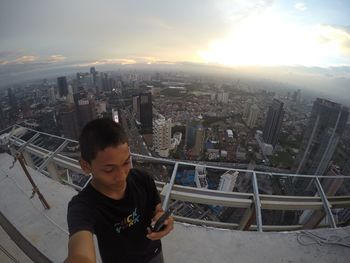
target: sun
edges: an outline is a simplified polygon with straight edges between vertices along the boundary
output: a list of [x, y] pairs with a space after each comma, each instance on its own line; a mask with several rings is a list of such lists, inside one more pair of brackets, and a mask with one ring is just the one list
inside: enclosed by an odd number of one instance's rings
[[211, 63], [216, 63], [231, 66], [267, 66], [290, 65], [297, 65], [310, 66], [319, 65], [325, 62], [327, 56], [336, 56], [340, 51], [333, 45], [320, 42], [320, 26], [307, 27], [295, 24], [288, 24], [279, 17], [269, 14], [265, 14], [257, 17], [250, 18], [243, 22], [233, 25], [232, 30], [226, 38], [215, 40], [210, 42], [207, 48], [198, 52], [199, 56], [204, 62]]

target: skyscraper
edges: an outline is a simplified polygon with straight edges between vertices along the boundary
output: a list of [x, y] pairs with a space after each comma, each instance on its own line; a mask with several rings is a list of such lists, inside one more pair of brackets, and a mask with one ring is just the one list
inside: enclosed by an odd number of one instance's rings
[[62, 130], [64, 137], [77, 140], [79, 136], [79, 129], [77, 115], [76, 109], [74, 104], [62, 104], [59, 110], [59, 115], [61, 122]]
[[68, 86], [66, 77], [62, 76], [57, 78], [57, 82], [59, 97], [63, 97], [68, 95]]
[[152, 122], [153, 118], [152, 103], [152, 94], [150, 93], [143, 93], [139, 95], [139, 103], [140, 117], [141, 129], [142, 133], [152, 133]]
[[[304, 225], [304, 228], [314, 228], [323, 220], [326, 215], [327, 214], [323, 211], [325, 210], [305, 210], [301, 216], [300, 217], [300, 223]], [[323, 189], [327, 197], [328, 196], [335, 196], [338, 190], [339, 190], [343, 183], [344, 179], [342, 178], [333, 179], [327, 178], [322, 178], [321, 183]], [[324, 173], [328, 176], [337, 176], [341, 175], [339, 167], [335, 165], [331, 164]]]
[[186, 126], [185, 144], [187, 149], [188, 150], [194, 147], [195, 145], [198, 122], [194, 121], [187, 121]]
[[204, 149], [204, 148], [205, 130], [203, 126], [201, 125], [200, 124], [197, 128], [196, 133], [195, 144], [192, 150], [192, 156], [197, 157], [201, 155], [203, 153]]
[[276, 99], [273, 99], [273, 101], [269, 108], [268, 113], [266, 120], [265, 126], [263, 132], [263, 136], [264, 142], [273, 145], [275, 148], [280, 132], [284, 115], [283, 104], [282, 102]]
[[92, 81], [95, 88], [97, 88], [97, 81], [98, 73], [95, 68], [96, 67], [91, 67], [90, 69], [90, 73], [92, 77]]
[[6, 128], [7, 127], [7, 123], [4, 112], [3, 111], [1, 103], [0, 104], [0, 130], [2, 130]]
[[90, 98], [83, 98], [78, 100], [77, 109], [79, 120], [79, 124], [81, 130], [87, 123], [96, 118], [95, 101], [96, 100], [92, 97], [88, 97]]
[[340, 138], [345, 128], [349, 113], [348, 108], [344, 107], [337, 103], [325, 99], [317, 98], [314, 103], [309, 121], [304, 134], [298, 156], [296, 157], [295, 168], [296, 173], [307, 174], [323, 174], [327, 168]]
[[137, 121], [140, 122], [140, 97], [137, 95], [132, 97], [133, 107], [132, 106], [133, 110], [133, 113]]
[[249, 114], [247, 120], [247, 126], [251, 128], [255, 127], [259, 111], [259, 109], [257, 105], [255, 104], [251, 106], [249, 110]]

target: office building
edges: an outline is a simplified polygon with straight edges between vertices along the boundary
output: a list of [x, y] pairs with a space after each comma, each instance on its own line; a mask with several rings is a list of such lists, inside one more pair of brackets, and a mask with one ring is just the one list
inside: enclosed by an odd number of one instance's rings
[[[317, 98], [313, 105], [311, 115], [306, 128], [296, 160], [294, 164], [294, 171], [299, 174], [312, 174], [323, 175], [328, 167], [336, 147], [345, 128], [349, 113], [348, 108], [344, 107], [337, 103], [324, 99]], [[293, 184], [296, 191], [298, 194], [309, 189], [310, 181], [300, 178], [293, 178]]]
[[349, 113], [348, 108], [344, 107], [337, 103], [324, 99], [317, 98], [313, 105], [311, 115], [307, 125], [297, 157], [296, 156], [295, 169], [296, 173], [305, 174], [323, 174], [328, 166], [340, 138], [345, 128]]
[[60, 106], [59, 113], [60, 122], [62, 130], [64, 137], [71, 139], [77, 140], [79, 136], [79, 128], [77, 114], [76, 109], [74, 104], [64, 104]]
[[263, 132], [263, 138], [265, 143], [270, 144], [274, 147], [276, 146], [280, 132], [284, 115], [283, 104], [282, 102], [276, 99], [275, 98], [269, 108]]
[[58, 77], [57, 79], [58, 93], [60, 98], [65, 97], [67, 97], [68, 93], [68, 86], [66, 77], [62, 76], [63, 77]]
[[198, 122], [196, 121], [187, 121], [186, 128], [185, 143], [187, 150], [188, 150], [194, 147], [196, 140], [196, 135]]
[[4, 111], [3, 110], [1, 103], [0, 104], [0, 130], [2, 130], [6, 128], [8, 124], [7, 123]]
[[139, 113], [140, 117], [141, 131], [143, 134], [152, 133], [152, 129], [153, 123], [152, 125], [153, 119], [152, 100], [152, 94], [150, 93], [143, 93], [139, 95]]
[[77, 105], [77, 109], [79, 120], [79, 124], [81, 130], [87, 123], [96, 118], [95, 100], [94, 98], [90, 96], [91, 97], [79, 99]]
[[[303, 224], [305, 228], [314, 228], [321, 223], [321, 221], [326, 219], [326, 214], [324, 210], [305, 210], [300, 217], [299, 223]], [[335, 196], [342, 185], [345, 179], [341, 178], [334, 179], [330, 178], [323, 178], [320, 181], [323, 189], [326, 196]], [[340, 176], [342, 175], [338, 166], [331, 164], [325, 172], [325, 176]], [[314, 183], [312, 180], [308, 188], [310, 189]], [[318, 192], [317, 194], [314, 196], [318, 196]]]
[[132, 104], [133, 114], [135, 119], [139, 124], [140, 122], [140, 99], [139, 95], [137, 95], [132, 97]]

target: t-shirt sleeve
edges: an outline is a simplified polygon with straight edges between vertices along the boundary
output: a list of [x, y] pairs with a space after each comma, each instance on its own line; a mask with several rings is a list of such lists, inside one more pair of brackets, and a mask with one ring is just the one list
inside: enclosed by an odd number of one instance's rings
[[68, 205], [67, 220], [68, 224], [69, 236], [71, 236], [75, 233], [84, 230], [90, 231], [91, 233], [95, 233], [94, 227], [95, 229], [95, 218], [92, 210], [88, 205], [83, 202], [78, 201], [73, 198], [69, 203]]

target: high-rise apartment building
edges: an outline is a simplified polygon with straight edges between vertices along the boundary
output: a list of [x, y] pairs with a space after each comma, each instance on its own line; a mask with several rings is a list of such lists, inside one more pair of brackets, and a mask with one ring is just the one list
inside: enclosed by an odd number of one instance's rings
[[206, 169], [204, 166], [196, 166], [195, 171], [195, 175], [194, 177], [197, 188], [205, 188], [207, 189], [209, 185], [207, 180], [207, 176]]
[[259, 109], [257, 105], [255, 104], [250, 107], [248, 117], [246, 122], [248, 127], [253, 128], [256, 126], [256, 122], [258, 117]]
[[295, 172], [301, 174], [323, 174], [327, 168], [340, 138], [345, 128], [349, 113], [348, 108], [344, 107], [337, 103], [324, 99], [317, 98], [314, 102], [310, 118], [307, 125], [295, 163]]
[[263, 132], [263, 136], [264, 142], [273, 145], [273, 147], [275, 147], [277, 143], [281, 128], [284, 115], [283, 104], [282, 102], [276, 99], [275, 98], [269, 108]]
[[239, 173], [240, 172], [234, 171], [228, 171], [221, 175], [218, 190], [228, 192], [232, 192], [235, 186]]
[[158, 119], [154, 121], [153, 130], [153, 146], [156, 152], [162, 157], [168, 157], [169, 155], [169, 151], [171, 144], [171, 119], [166, 120], [164, 119]]

